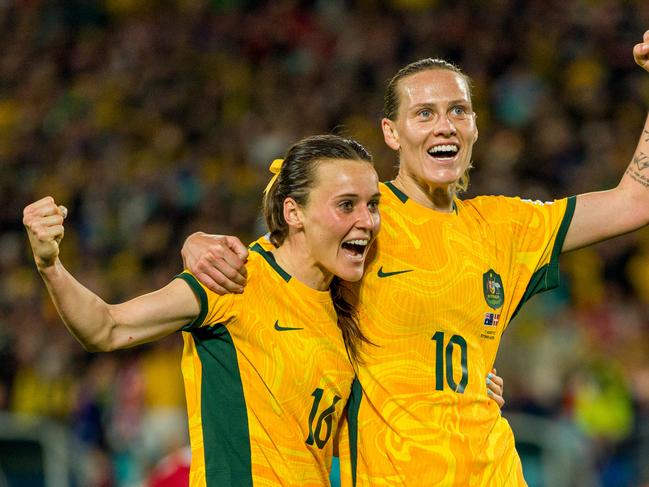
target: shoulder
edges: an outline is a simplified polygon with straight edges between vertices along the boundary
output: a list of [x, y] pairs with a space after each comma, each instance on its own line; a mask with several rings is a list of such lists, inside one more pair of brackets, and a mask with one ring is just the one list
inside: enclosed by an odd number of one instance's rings
[[498, 195], [488, 195], [484, 196], [479, 196], [465, 200], [458, 200], [458, 206], [466, 208], [473, 208], [483, 211], [487, 210], [491, 212], [523, 212], [547, 209], [557, 206], [561, 207], [565, 206], [566, 199], [553, 200], [549, 201], [526, 199], [517, 196], [513, 197]]
[[534, 200], [517, 197], [495, 196], [481, 196], [461, 202], [460, 214], [467, 221], [474, 222], [479, 221], [481, 226], [490, 227], [501, 234], [510, 236], [526, 234], [530, 235], [549, 234], [562, 225], [570, 216], [570, 199], [566, 198], [549, 201]]

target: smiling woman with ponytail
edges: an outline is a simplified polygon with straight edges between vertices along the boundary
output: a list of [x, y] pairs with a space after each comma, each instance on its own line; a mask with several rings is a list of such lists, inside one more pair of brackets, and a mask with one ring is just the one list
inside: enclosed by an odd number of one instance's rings
[[[280, 247], [289, 234], [289, 226], [284, 217], [284, 201], [289, 197], [300, 207], [305, 207], [308, 203], [310, 191], [316, 183], [315, 179], [317, 166], [324, 161], [347, 160], [364, 162], [371, 166], [372, 160], [370, 153], [360, 144], [353, 140], [330, 135], [308, 137], [293, 146], [288, 151], [285, 159], [275, 159], [268, 170], [274, 174], [264, 191], [263, 212], [269, 233], [268, 238], [275, 247]], [[357, 311], [348, 299], [345, 286], [338, 277], [334, 276], [329, 285], [330, 293], [337, 313], [338, 323], [351, 358], [355, 361], [359, 361], [359, 342], [367, 340], [359, 328]]]
[[274, 160], [270, 170], [275, 174], [265, 190], [263, 205], [270, 242], [252, 244], [248, 264], [248, 281], [243, 294], [216, 295], [186, 270], [161, 289], [120, 304], [110, 305], [74, 279], [59, 260], [66, 213], [51, 196], [25, 207], [24, 220], [38, 270], [63, 321], [75, 338], [89, 351], [109, 351], [136, 346], [182, 330], [184, 345], [182, 366], [187, 398], [192, 459], [190, 484], [228, 486], [277, 485], [328, 486], [334, 443], [355, 375], [351, 360], [359, 360], [358, 345], [363, 339], [354, 307], [344, 297], [341, 281], [358, 281], [363, 275], [365, 257], [380, 227], [378, 179], [367, 150], [355, 141], [331, 135], [308, 137], [291, 147], [283, 160]]

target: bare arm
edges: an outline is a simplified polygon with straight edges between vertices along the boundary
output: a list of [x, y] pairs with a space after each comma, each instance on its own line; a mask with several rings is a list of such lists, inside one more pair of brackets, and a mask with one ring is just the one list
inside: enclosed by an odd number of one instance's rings
[[52, 300], [70, 333], [89, 351], [107, 351], [129, 347], [161, 338], [172, 333], [193, 320], [200, 311], [197, 299], [187, 284], [180, 280], [175, 280], [163, 288], [121, 304], [109, 305], [75, 279], [64, 267], [59, 258], [59, 245], [64, 233], [63, 222], [68, 210], [56, 205], [53, 198], [46, 197], [26, 207], [24, 211], [23, 222], [27, 231], [37, 267], [46, 285]]
[[[637, 147], [631, 162], [617, 187], [611, 190], [584, 194], [577, 196], [574, 215], [563, 245], [562, 251], [574, 250], [606, 239], [627, 233], [649, 224], [649, 116], [646, 121]], [[644, 34], [643, 41], [635, 46], [633, 52], [636, 63], [649, 72], [649, 31]]]
[[191, 235], [186, 239], [181, 252], [185, 268], [189, 269], [202, 283], [214, 292], [220, 295], [231, 293], [242, 293], [245, 285], [247, 275], [245, 265], [248, 254], [247, 247], [237, 238], [232, 236], [212, 235], [198, 232]]

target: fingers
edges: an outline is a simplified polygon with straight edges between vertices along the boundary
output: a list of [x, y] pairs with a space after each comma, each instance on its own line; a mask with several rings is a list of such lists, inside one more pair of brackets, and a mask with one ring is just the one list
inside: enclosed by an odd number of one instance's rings
[[496, 369], [492, 369], [492, 372], [488, 374], [486, 380], [487, 388], [487, 392], [488, 396], [496, 402], [501, 409], [505, 403], [504, 396], [504, 382], [502, 378], [496, 375]]
[[47, 196], [27, 206], [24, 210], [23, 215], [26, 216], [39, 216], [41, 217], [53, 215], [61, 215], [64, 219], [67, 215], [67, 209], [63, 206], [57, 206], [54, 200], [51, 196]]
[[246, 283], [247, 273], [245, 267], [245, 260], [249, 252], [237, 237], [209, 235], [199, 232], [187, 238], [182, 249], [182, 255], [185, 267], [191, 271], [194, 275], [210, 289], [218, 294], [235, 293], [241, 293]]
[[47, 225], [37, 224], [29, 229], [38, 240], [43, 242], [60, 241], [64, 234], [64, 229], [63, 225]]
[[500, 409], [502, 409], [505, 404], [505, 401], [503, 397], [502, 396], [494, 395], [493, 393], [489, 393], [489, 397], [497, 404]]
[[[230, 290], [220, 285], [207, 274], [200, 272], [194, 274], [198, 280], [214, 292], [219, 295], [223, 295], [242, 292], [242, 288], [239, 287], [235, 290]], [[238, 290], [241, 289], [241, 291]]]
[[633, 53], [635, 62], [649, 72], [649, 30], [646, 30], [643, 36], [643, 42], [635, 45], [633, 49]]
[[226, 247], [221, 255], [222, 258], [225, 262], [234, 272], [230, 272], [230, 269], [226, 268], [220, 269], [228, 278], [237, 282], [237, 284], [244, 286], [246, 282], [247, 272], [245, 265], [248, 255], [248, 251], [246, 246], [242, 244], [238, 238], [231, 236], [224, 236], [222, 241], [225, 246]]
[[59, 243], [64, 235], [64, 220], [67, 215], [67, 209], [63, 206], [57, 205], [52, 197], [48, 196], [37, 201], [24, 208], [23, 215], [23, 223], [26, 228], [36, 263], [39, 269], [52, 265], [58, 257], [59, 251]]
[[503, 378], [497, 375], [497, 371], [494, 367], [488, 377], [490, 380], [494, 385], [494, 387], [498, 388], [498, 392], [502, 395], [504, 392], [504, 382]]
[[245, 265], [249, 252], [247, 248], [237, 237], [229, 236], [224, 237], [226, 243], [228, 246], [238, 258], [238, 260], [234, 259], [231, 263], [232, 267], [237, 268], [244, 278], [247, 278], [247, 271]]
[[634, 46], [633, 51], [634, 58], [637, 64], [643, 67], [644, 62], [649, 54], [649, 43], [645, 42], [646, 43], [639, 43]]
[[208, 253], [199, 259], [195, 265], [195, 270], [190, 267], [190, 271], [211, 290], [219, 294], [238, 293], [242, 293], [246, 282], [245, 277], [229, 264], [224, 258]]
[[244, 263], [227, 245], [222, 239], [215, 242], [199, 260], [197, 263], [197, 270], [208, 275], [220, 285], [234, 292], [233, 289], [244, 286], [246, 282], [246, 278], [240, 270], [245, 269]]
[[45, 207], [49, 207], [54, 205], [54, 199], [50, 196], [46, 196], [32, 203], [25, 208], [25, 212], [29, 211], [33, 212]]
[[23, 224], [30, 230], [36, 232], [58, 226], [62, 229], [62, 225], [67, 214], [67, 208], [56, 205], [53, 198], [48, 196], [29, 205], [23, 210]]

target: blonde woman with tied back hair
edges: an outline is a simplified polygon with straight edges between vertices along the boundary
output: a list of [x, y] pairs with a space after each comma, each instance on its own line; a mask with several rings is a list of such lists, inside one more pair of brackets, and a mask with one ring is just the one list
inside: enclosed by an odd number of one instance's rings
[[[357, 377], [349, 406], [349, 452], [341, 448], [342, 484], [369, 486], [526, 486], [511, 427], [493, 404], [486, 399], [484, 377], [494, 365], [502, 334], [527, 299], [558, 284], [560, 254], [638, 229], [649, 223], [649, 117], [631, 161], [619, 184], [611, 190], [589, 193], [544, 203], [499, 196], [481, 196], [464, 200], [457, 196], [467, 186], [473, 146], [479, 138], [468, 77], [452, 64], [439, 59], [423, 59], [403, 67], [388, 84], [381, 128], [385, 143], [398, 154], [399, 168], [396, 179], [380, 185], [383, 229], [358, 287], [360, 330], [368, 341], [361, 343]], [[217, 239], [198, 233], [188, 239], [182, 249], [186, 265], [219, 292], [239, 292], [245, 283], [244, 248], [237, 240]], [[649, 71], [649, 30], [633, 48], [634, 59], [645, 71]]]
[[365, 339], [359, 331], [355, 311], [339, 291], [340, 279], [355, 281], [362, 277], [365, 256], [380, 227], [378, 179], [367, 150], [355, 141], [331, 135], [309, 137], [290, 147], [283, 162], [276, 161], [272, 168], [276, 173], [264, 197], [264, 212], [274, 246], [270, 251], [253, 245], [248, 262], [249, 282], [243, 294], [219, 296], [200, 284], [189, 271], [182, 273], [161, 289], [120, 304], [110, 305], [80, 283], [64, 268], [59, 256], [67, 210], [50, 196], [26, 206], [23, 219], [37, 266], [58, 312], [72, 335], [89, 351], [110, 351], [140, 345], [182, 330], [184, 342], [182, 365], [187, 399], [192, 457], [190, 485], [230, 486], [235, 487], [258, 485], [319, 486], [328, 484], [335, 436], [355, 377], [350, 359], [357, 359], [359, 343]]

